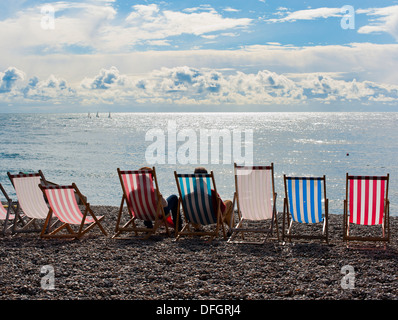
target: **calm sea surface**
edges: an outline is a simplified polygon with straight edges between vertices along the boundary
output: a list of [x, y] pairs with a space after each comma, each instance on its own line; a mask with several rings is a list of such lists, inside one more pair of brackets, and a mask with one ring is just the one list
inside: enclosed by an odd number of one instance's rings
[[[177, 193], [173, 172], [191, 173], [196, 166], [203, 166], [214, 171], [218, 191], [223, 199], [232, 199], [234, 189], [233, 162], [237, 156], [246, 161], [252, 156], [254, 165], [275, 163], [275, 186], [278, 194], [277, 211], [283, 211], [283, 174], [313, 176], [326, 175], [330, 213], [343, 213], [343, 200], [345, 196], [345, 174], [381, 175], [390, 174], [390, 188], [389, 192], [391, 215], [398, 215], [398, 113], [117, 113], [110, 115], [103, 113], [97, 117], [93, 113], [90, 119], [87, 114], [0, 114], [0, 181], [11, 197], [16, 197], [6, 173], [29, 172], [42, 170], [47, 180], [62, 184], [76, 183], [91, 204], [120, 205], [122, 193], [116, 169], [130, 170], [145, 166], [156, 166], [160, 192], [166, 196]], [[218, 153], [211, 153], [211, 147], [216, 139], [208, 139], [208, 156], [206, 160], [201, 145], [201, 135], [205, 129], [219, 135], [231, 140], [231, 144], [225, 143], [225, 149], [220, 148]], [[161, 160], [164, 154], [163, 163], [152, 163]], [[155, 148], [158, 152], [148, 152]]]

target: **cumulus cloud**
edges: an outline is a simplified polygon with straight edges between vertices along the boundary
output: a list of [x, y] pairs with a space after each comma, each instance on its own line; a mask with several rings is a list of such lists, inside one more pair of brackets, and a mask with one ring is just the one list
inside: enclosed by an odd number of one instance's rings
[[24, 80], [25, 76], [24, 72], [14, 67], [10, 67], [4, 71], [4, 73], [0, 72], [0, 93], [9, 92], [11, 91], [18, 81], [23, 80]]
[[101, 69], [98, 75], [93, 78], [86, 78], [82, 81], [81, 86], [86, 89], [107, 89], [114, 88], [118, 86], [123, 86], [127, 80], [127, 77], [123, 75], [120, 75], [119, 70], [113, 66], [109, 69], [104, 69], [106, 68]]
[[[16, 100], [28, 102], [33, 101], [43, 101], [57, 103], [73, 103], [78, 102], [83, 105], [97, 105], [101, 104], [116, 105], [155, 105], [159, 106], [172, 104], [179, 105], [239, 105], [243, 106], [258, 105], [300, 105], [310, 102], [329, 103], [333, 101], [356, 101], [362, 103], [378, 102], [393, 103], [398, 102], [398, 86], [368, 81], [362, 81], [342, 79], [341, 75], [331, 73], [281, 74], [268, 70], [261, 70], [255, 73], [245, 73], [240, 71], [222, 70], [207, 68], [194, 68], [186, 66], [168, 68], [164, 67], [138, 77], [121, 73], [115, 66], [107, 68], [103, 68], [93, 77], [83, 79], [79, 86], [72, 87], [63, 79], [52, 75], [43, 81], [34, 76], [29, 78], [23, 85], [16, 85], [22, 82], [23, 71], [18, 72], [12, 67], [8, 68], [2, 75], [2, 79], [8, 79], [9, 85], [4, 84], [4, 88], [12, 89], [12, 97]], [[7, 102], [12, 101], [10, 94], [4, 90], [0, 92], [0, 101]]]
[[[217, 105], [226, 104], [245, 105], [296, 104], [308, 101], [316, 101], [328, 103], [332, 101], [346, 101], [355, 100], [360, 102], [379, 101], [398, 101], [398, 86], [383, 84], [367, 81], [360, 82], [355, 79], [350, 81], [339, 79], [328, 74], [316, 73], [302, 74], [293, 76], [280, 74], [267, 70], [262, 70], [256, 73], [228, 72], [212, 69], [183, 66], [171, 68], [161, 68], [139, 78], [133, 78], [126, 75], [121, 75], [116, 68], [104, 69], [95, 77], [81, 85], [87, 102], [93, 102], [99, 99], [102, 103], [106, 101], [113, 103], [131, 101], [144, 104], [212, 104]], [[99, 87], [105, 90], [99, 92], [91, 93]], [[103, 79], [112, 80], [107, 82]]]
[[51, 74], [47, 79], [43, 80], [39, 80], [39, 78], [35, 76], [29, 79], [28, 84], [20, 89], [24, 99], [28, 101], [31, 100], [46, 101], [50, 101], [56, 103], [63, 101], [68, 101], [68, 99], [75, 97], [75, 90], [69, 86], [66, 80], [57, 77]]

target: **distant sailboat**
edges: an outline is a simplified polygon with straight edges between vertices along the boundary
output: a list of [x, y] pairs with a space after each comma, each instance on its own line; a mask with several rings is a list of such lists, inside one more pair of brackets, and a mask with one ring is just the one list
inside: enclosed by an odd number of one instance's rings
[[97, 112], [96, 116], [98, 119], [99, 115], [98, 112]]
[[111, 113], [109, 112], [108, 118], [111, 118]]

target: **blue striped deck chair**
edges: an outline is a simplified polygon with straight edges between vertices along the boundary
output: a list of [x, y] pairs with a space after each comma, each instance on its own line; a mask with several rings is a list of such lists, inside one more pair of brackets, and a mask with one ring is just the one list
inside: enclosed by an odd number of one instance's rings
[[[325, 240], [328, 244], [328, 200], [326, 197], [326, 177], [289, 177], [284, 174], [285, 197], [284, 202], [282, 234], [282, 241], [286, 238], [290, 241], [292, 238], [311, 239], [318, 239]], [[323, 224], [322, 233], [321, 235], [315, 234], [300, 234], [298, 233], [292, 234], [292, 227], [293, 223], [306, 224], [316, 224], [321, 223]], [[288, 224], [287, 232], [285, 232], [285, 225]]]
[[[246, 243], [261, 244], [265, 243], [266, 238], [262, 241], [255, 239], [245, 239], [245, 234], [250, 233], [265, 234], [270, 237], [276, 228], [277, 238], [279, 241], [279, 233], [277, 220], [276, 203], [277, 196], [274, 186], [274, 170], [273, 163], [268, 166], [238, 166], [235, 162], [234, 166], [235, 184], [234, 204], [236, 200], [239, 222], [231, 229], [232, 233], [228, 241], [230, 243]], [[233, 240], [239, 233], [243, 240]], [[269, 229], [267, 226], [267, 220], [271, 221]]]
[[[222, 229], [225, 240], [226, 238], [225, 229], [223, 224], [219, 200], [220, 202], [216, 188], [213, 172], [206, 174], [178, 174], [174, 172], [179, 195], [179, 202], [177, 218], [177, 225], [181, 217], [180, 208], [181, 206], [184, 215], [185, 223], [182, 229], [176, 233], [176, 241], [182, 236], [210, 236], [209, 243], [219, 234], [220, 226]], [[193, 230], [195, 225], [206, 226], [215, 225], [215, 228], [210, 228], [213, 230], [200, 230], [202, 231]]]

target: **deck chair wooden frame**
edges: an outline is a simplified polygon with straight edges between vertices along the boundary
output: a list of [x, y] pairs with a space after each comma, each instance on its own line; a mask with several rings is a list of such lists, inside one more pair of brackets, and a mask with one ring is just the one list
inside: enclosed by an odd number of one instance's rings
[[[344, 201], [344, 231], [343, 238], [348, 247], [349, 241], [357, 241], [384, 242], [385, 244], [390, 241], [389, 202], [388, 194], [389, 184], [389, 173], [385, 176], [354, 176], [346, 173], [346, 198]], [[364, 236], [350, 235], [350, 225], [356, 225], [360, 228], [364, 228], [364, 226], [372, 226], [381, 225], [381, 236]]]
[[[264, 244], [273, 233], [275, 227], [278, 241], [279, 239], [279, 232], [278, 228], [276, 204], [277, 196], [274, 185], [274, 166], [272, 162], [270, 166], [239, 166], [234, 162], [235, 190], [233, 203], [237, 205], [238, 221], [235, 227], [231, 228], [231, 235], [227, 242], [232, 243], [241, 243]], [[245, 233], [261, 233], [266, 236], [262, 241], [245, 240]], [[246, 222], [254, 222], [260, 224], [267, 220], [271, 220], [270, 228], [260, 227], [262, 228], [245, 227]], [[241, 240], [234, 240], [239, 235], [241, 235]]]
[[[282, 229], [282, 241], [296, 239], [317, 239], [326, 241], [327, 245], [329, 243], [328, 234], [328, 199], [326, 195], [326, 176], [318, 177], [289, 177], [284, 174], [284, 182], [285, 192]], [[306, 234], [292, 233], [292, 229], [293, 223], [310, 224], [323, 224], [321, 235], [313, 234], [314, 235]]]
[[[179, 195], [179, 200], [177, 216], [177, 226], [182, 218], [181, 211], [182, 210], [185, 222], [181, 230], [176, 230], [176, 241], [185, 236], [209, 236], [208, 243], [212, 242], [219, 234], [220, 229], [222, 229], [224, 241], [226, 238], [226, 233], [224, 225], [224, 220], [221, 212], [220, 205], [221, 200], [218, 195], [213, 172], [208, 173], [184, 174], [179, 174], [175, 171], [174, 173]], [[197, 225], [202, 226], [215, 225], [211, 230], [194, 230]], [[214, 190], [214, 195], [216, 195], [216, 208], [213, 207], [213, 198], [211, 190]]]
[[[62, 238], [79, 239], [95, 226], [98, 226], [102, 233], [107, 237], [107, 233], [101, 224], [104, 216], [97, 217], [92, 210], [89, 203], [86, 202], [86, 197], [83, 196], [74, 182], [72, 185], [66, 186], [47, 186], [39, 185], [39, 187], [48, 201], [50, 207], [40, 235], [41, 238]], [[62, 224], [54, 230], [50, 230], [48, 227], [51, 219], [55, 215]], [[76, 195], [78, 196], [84, 208], [84, 213], [82, 213], [76, 199]], [[77, 231], [74, 230], [74, 226], [78, 227]], [[86, 223], [89, 225], [85, 227]], [[66, 231], [66, 233], [61, 232]]]
[[5, 235], [7, 231], [11, 229], [13, 225], [13, 220], [14, 220], [17, 209], [16, 210], [17, 203], [12, 201], [12, 200], [8, 195], [1, 183], [0, 185], [0, 190], [1, 192], [4, 196], [6, 200], [5, 204], [1, 203], [0, 204], [0, 220], [4, 221], [2, 234]]
[[[39, 187], [39, 184], [47, 182], [41, 170], [36, 173], [27, 173], [11, 174], [9, 171], [7, 174], [15, 190], [18, 201], [18, 205], [16, 211], [12, 229], [12, 234], [20, 233], [41, 232], [42, 228], [38, 224], [39, 221], [43, 221], [46, 219], [48, 211], [48, 206], [42, 192]], [[17, 229], [17, 222], [21, 220], [22, 227]]]
[[[113, 238], [120, 239], [129, 239], [132, 237], [119, 237], [124, 233], [134, 233], [135, 237], [142, 235], [141, 239], [147, 239], [158, 232], [160, 227], [164, 226], [166, 230], [166, 235], [170, 236], [168, 225], [162, 202], [162, 196], [159, 190], [155, 167], [151, 169], [132, 170], [124, 171], [117, 168], [118, 174], [122, 189], [123, 194], [118, 214], [115, 231]], [[140, 220], [154, 221], [153, 228], [141, 227], [135, 223]], [[126, 203], [128, 215], [128, 220], [125, 224], [121, 225], [123, 216], [123, 210]], [[148, 185], [148, 178], [151, 180]]]

